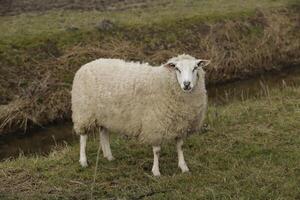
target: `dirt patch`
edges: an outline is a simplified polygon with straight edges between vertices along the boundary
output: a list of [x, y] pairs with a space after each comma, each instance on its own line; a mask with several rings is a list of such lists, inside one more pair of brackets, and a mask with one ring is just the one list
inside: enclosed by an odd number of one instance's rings
[[142, 8], [150, 6], [154, 4], [157, 5], [164, 5], [169, 3], [169, 0], [158, 1], [144, 0], [88, 0], [84, 1], [72, 0], [0, 0], [0, 15], [4, 16], [5, 15], [14, 15], [22, 13], [31, 12], [42, 12], [54, 9], [75, 10], [98, 10], [102, 11], [117, 10], [124, 10], [138, 8]]

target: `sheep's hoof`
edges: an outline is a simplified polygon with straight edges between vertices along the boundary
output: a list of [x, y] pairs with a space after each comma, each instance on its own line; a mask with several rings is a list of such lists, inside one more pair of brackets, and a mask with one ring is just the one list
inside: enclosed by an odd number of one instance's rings
[[180, 170], [181, 168], [182, 173], [184, 173], [189, 172], [189, 168], [185, 165], [183, 166], [179, 166]]
[[108, 161], [112, 161], [116, 159], [112, 156], [108, 156], [110, 157], [106, 157]]
[[83, 168], [86, 168], [88, 165], [87, 161], [85, 160], [79, 160], [80, 164]]
[[159, 171], [157, 170], [152, 170], [152, 172], [155, 177], [159, 177], [161, 175]]

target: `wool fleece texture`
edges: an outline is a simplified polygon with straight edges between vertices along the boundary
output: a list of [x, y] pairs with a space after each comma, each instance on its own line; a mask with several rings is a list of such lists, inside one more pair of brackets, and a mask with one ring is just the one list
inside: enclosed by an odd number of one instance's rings
[[[74, 79], [72, 91], [72, 116], [74, 124], [74, 129], [77, 134], [87, 134], [92, 128], [102, 127], [108, 130], [116, 133], [138, 138], [139, 141], [153, 145], [160, 145], [163, 141], [178, 138], [185, 138], [188, 134], [200, 131], [206, 110], [207, 104], [207, 96], [205, 86], [205, 72], [201, 69], [198, 70], [198, 78], [197, 83], [191, 92], [183, 92], [179, 85], [174, 71], [163, 65], [154, 67], [146, 63], [128, 62], [118, 59], [98, 59], [87, 64], [81, 67], [76, 74]], [[171, 59], [196, 59], [188, 55], [181, 55]]]

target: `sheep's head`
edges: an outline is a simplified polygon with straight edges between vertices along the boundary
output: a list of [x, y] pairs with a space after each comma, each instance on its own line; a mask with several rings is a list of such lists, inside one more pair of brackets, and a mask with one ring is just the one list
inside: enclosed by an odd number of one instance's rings
[[201, 69], [206, 66], [211, 62], [209, 60], [197, 59], [191, 56], [187, 55], [181, 55], [170, 59], [164, 66], [171, 70], [172, 71], [176, 72], [177, 80], [182, 90], [186, 92], [191, 92], [196, 85], [197, 83], [199, 70], [203, 70]]

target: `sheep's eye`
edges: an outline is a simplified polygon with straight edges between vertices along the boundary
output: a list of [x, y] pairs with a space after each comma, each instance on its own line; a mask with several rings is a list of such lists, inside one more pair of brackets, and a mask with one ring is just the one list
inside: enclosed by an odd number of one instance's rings
[[175, 66], [175, 70], [179, 72], [180, 73], [182, 72], [176, 67]]
[[198, 69], [198, 67], [194, 67], [193, 72]]
[[173, 68], [175, 67], [175, 64], [171, 63], [168, 64], [168, 65]]

